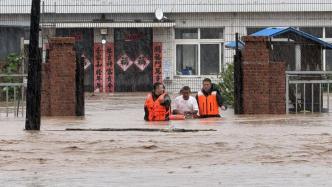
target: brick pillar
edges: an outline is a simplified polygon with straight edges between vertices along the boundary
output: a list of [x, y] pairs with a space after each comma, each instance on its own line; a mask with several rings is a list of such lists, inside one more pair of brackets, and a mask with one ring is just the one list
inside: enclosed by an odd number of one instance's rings
[[269, 79], [270, 79], [269, 83], [270, 87], [269, 86], [270, 91], [269, 100], [270, 101], [269, 112], [271, 114], [285, 114], [286, 112], [286, 105], [285, 107], [286, 101], [285, 95], [286, 89], [286, 79], [285, 75], [286, 71], [286, 63], [284, 62], [270, 62], [269, 69], [269, 75], [270, 75]]
[[267, 37], [244, 36], [243, 40], [245, 43], [245, 48], [243, 52], [243, 108], [244, 114], [285, 114], [285, 62], [270, 62], [270, 49]]
[[41, 116], [50, 116], [50, 83], [49, 74], [50, 72], [49, 67], [49, 63], [43, 63], [42, 66], [42, 77], [41, 94]]
[[41, 110], [43, 116], [75, 116], [75, 107], [76, 101], [75, 88], [76, 90], [75, 81], [76, 59], [74, 48], [75, 39], [71, 37], [57, 37], [49, 39], [49, 59], [47, 64], [43, 64], [42, 91], [42, 103]]

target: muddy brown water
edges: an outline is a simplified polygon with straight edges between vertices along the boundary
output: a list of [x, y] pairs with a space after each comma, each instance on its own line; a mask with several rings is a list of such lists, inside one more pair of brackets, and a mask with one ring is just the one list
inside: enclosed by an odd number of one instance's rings
[[[332, 114], [266, 115], [234, 116], [232, 110], [228, 110], [224, 113], [225, 117], [221, 119], [206, 119], [152, 123], [143, 121], [143, 114], [144, 92], [134, 94], [124, 94], [89, 96], [86, 102], [86, 118], [62, 117], [43, 118], [41, 132], [30, 132], [24, 131], [24, 119], [0, 116], [0, 181], [1, 186], [113, 186], [332, 186]], [[166, 128], [213, 129], [218, 131], [181, 133], [149, 132], [90, 132], [54, 131], [67, 128]]]

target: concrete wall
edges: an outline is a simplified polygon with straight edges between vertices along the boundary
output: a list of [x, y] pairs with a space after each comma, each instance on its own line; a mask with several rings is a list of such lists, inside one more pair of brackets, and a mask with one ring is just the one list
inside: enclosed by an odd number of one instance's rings
[[[238, 32], [241, 36], [245, 36], [247, 33], [246, 29], [249, 27], [287, 26], [302, 27], [330, 27], [332, 24], [332, 12], [312, 12], [256, 12], [251, 13], [247, 12], [240, 12], [234, 13], [226, 12], [204, 13], [169, 13], [165, 12], [165, 15], [171, 20], [175, 22], [175, 28], [193, 28], [216, 27], [224, 27], [224, 39], [220, 41], [223, 42], [234, 41], [235, 33]], [[190, 78], [176, 77], [175, 74], [175, 70], [176, 64], [175, 59], [175, 50], [174, 27], [170, 28], [153, 28], [153, 42], [163, 42], [163, 76], [164, 80], [168, 77], [172, 80], [171, 89], [178, 89], [178, 85], [182, 84], [181, 81], [185, 81]], [[62, 22], [82, 20], [82, 27], [86, 26], [85, 22], [89, 23], [94, 19], [100, 19], [100, 14], [50, 14], [43, 17], [44, 22], [53, 21]], [[121, 14], [106, 14], [106, 19], [112, 19], [117, 22], [131, 22], [135, 19], [138, 19], [142, 21], [151, 22], [154, 18], [154, 14], [125, 13]], [[29, 23], [27, 16], [15, 15], [1, 15], [0, 24], [17, 24], [28, 25]], [[223, 54], [223, 62], [224, 66], [233, 62], [234, 49], [224, 49]], [[101, 42], [100, 28], [94, 28], [94, 42]], [[113, 42], [113, 28], [108, 28], [108, 34], [106, 38], [109, 42]]]
[[162, 58], [163, 76], [164, 78], [169, 77], [169, 78], [173, 77], [174, 74], [173, 69], [174, 64], [171, 62], [174, 60], [172, 60], [174, 53], [173, 46], [174, 34], [174, 30], [171, 28], [153, 28], [153, 42], [161, 42], [162, 44], [162, 54], [163, 60]]
[[[47, 13], [142, 13], [154, 13], [156, 8], [160, 8], [165, 12], [197, 12], [195, 13], [202, 12], [279, 12], [283, 11], [290, 12], [327, 11], [332, 10], [332, 3], [328, 0], [266, 0], [262, 1], [244, 0], [207, 0], [203, 1], [191, 0], [120, 0], [81, 0], [77, 1], [69, 0], [47, 0], [42, 2], [46, 5], [40, 8]], [[15, 6], [0, 6], [0, 12], [4, 12], [12, 14], [19, 13], [29, 13], [30, 11], [31, 2], [24, 0], [1, 0], [0, 5], [17, 5]]]

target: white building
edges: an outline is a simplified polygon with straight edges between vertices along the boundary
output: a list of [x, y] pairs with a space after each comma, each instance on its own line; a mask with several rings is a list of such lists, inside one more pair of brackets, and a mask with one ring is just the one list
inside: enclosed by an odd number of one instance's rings
[[[205, 0], [76, 0], [44, 0], [41, 7], [42, 17], [43, 39], [44, 43], [49, 36], [72, 35], [84, 41], [80, 43], [82, 49], [93, 63], [96, 55], [94, 49], [96, 45], [101, 43], [103, 38], [114, 46], [115, 56], [115, 63], [128, 47], [130, 52], [136, 55], [142, 54], [138, 50], [145, 46], [152, 46], [142, 50], [153, 65], [153, 53], [152, 44], [161, 42], [162, 50], [162, 78], [168, 89], [172, 91], [178, 91], [183, 85], [190, 85], [195, 92], [199, 89], [203, 78], [209, 77], [218, 82], [217, 74], [228, 64], [233, 62], [234, 51], [224, 47], [224, 43], [235, 39], [236, 32], [243, 36], [263, 28], [273, 26], [289, 26], [294, 27], [317, 36], [328, 42], [332, 42], [332, 2], [327, 0]], [[0, 0], [0, 45], [4, 47], [0, 51], [0, 59], [4, 59], [6, 54], [12, 51], [18, 51], [21, 37], [28, 39], [24, 27], [29, 27], [30, 0]], [[150, 89], [153, 78], [152, 74], [153, 68], [148, 66], [141, 69], [128, 70], [128, 75], [115, 64], [114, 74], [115, 91], [145, 91]], [[332, 52], [326, 51], [323, 56], [323, 66], [325, 70], [332, 70]], [[91, 69], [87, 74], [85, 82], [88, 88], [93, 86], [95, 70]], [[162, 21], [155, 20], [155, 9], [161, 9], [165, 17]], [[126, 47], [126, 39], [139, 42]], [[295, 58], [295, 49], [291, 52]], [[135, 63], [136, 57], [130, 60]], [[144, 33], [144, 37], [136, 34]], [[143, 43], [139, 43], [141, 38]], [[13, 35], [14, 30], [17, 34]]]

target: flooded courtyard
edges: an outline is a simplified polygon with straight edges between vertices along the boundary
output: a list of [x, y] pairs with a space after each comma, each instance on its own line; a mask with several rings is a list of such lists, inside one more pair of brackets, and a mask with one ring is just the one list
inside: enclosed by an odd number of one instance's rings
[[[0, 178], [1, 186], [25, 186], [29, 187], [38, 186], [332, 186], [332, 132], [331, 113], [318, 114], [234, 116], [233, 110], [229, 109], [224, 114], [224, 118], [218, 119], [214, 118], [194, 120], [161, 122], [144, 122], [143, 117], [144, 113], [143, 108], [145, 93], [124, 94], [88, 96], [86, 102], [86, 118], [42, 118], [41, 132], [30, 132], [24, 131], [24, 118], [17, 118], [0, 116]], [[216, 131], [188, 132], [184, 133], [174, 132], [131, 132], [69, 131], [65, 131], [66, 128], [147, 128], [170, 129], [174, 128], [195, 129], [212, 129]]]

